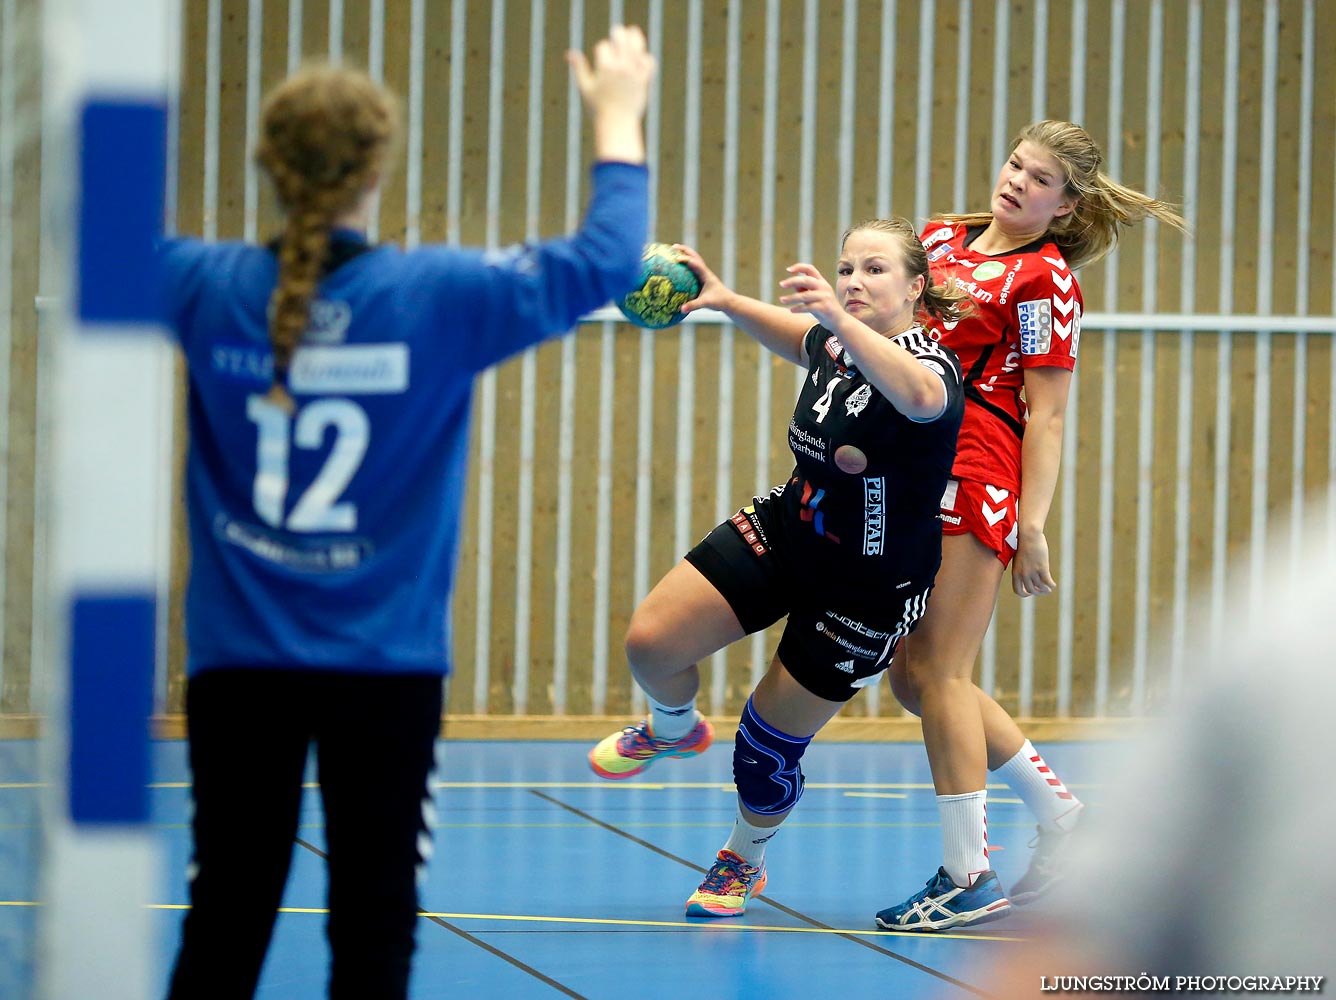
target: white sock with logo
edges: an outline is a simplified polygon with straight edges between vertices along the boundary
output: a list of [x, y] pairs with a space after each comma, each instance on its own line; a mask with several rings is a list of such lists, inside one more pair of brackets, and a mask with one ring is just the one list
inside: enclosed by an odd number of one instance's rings
[[969, 887], [983, 873], [990, 869], [987, 848], [986, 807], [986, 789], [975, 792], [936, 796], [941, 817], [944, 849], [944, 867], [954, 883], [960, 887]]
[[724, 846], [724, 850], [728, 850], [741, 857], [750, 865], [759, 869], [763, 867], [767, 843], [778, 830], [779, 826], [761, 827], [753, 825], [746, 820], [739, 807], [735, 820], [735, 824], [728, 841]]
[[1083, 805], [1063, 784], [1027, 738], [1020, 751], [995, 771], [1022, 800], [1035, 815], [1041, 828], [1050, 832], [1070, 832], [1075, 826]]
[[647, 696], [647, 700], [650, 707], [650, 732], [656, 738], [662, 740], [679, 740], [688, 735], [697, 724], [695, 698], [682, 706], [666, 706]]

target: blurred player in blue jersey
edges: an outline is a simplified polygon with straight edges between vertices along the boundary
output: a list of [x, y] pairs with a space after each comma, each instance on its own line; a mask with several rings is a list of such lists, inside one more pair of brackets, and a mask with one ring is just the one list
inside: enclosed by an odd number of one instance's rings
[[252, 997], [275, 920], [296, 836], [307, 746], [315, 745], [326, 824], [332, 998], [406, 997], [418, 909], [417, 880], [431, 852], [429, 785], [450, 645], [447, 616], [464, 488], [467, 429], [474, 374], [552, 335], [570, 329], [580, 315], [626, 292], [635, 281], [647, 223], [647, 178], [642, 123], [655, 66], [639, 28], [614, 28], [589, 61], [579, 52], [566, 57], [592, 122], [596, 160], [591, 200], [582, 226], [568, 238], [494, 253], [443, 245], [409, 250], [367, 243], [366, 223], [398, 131], [395, 99], [361, 72], [309, 69], [280, 84], [264, 105], [256, 158], [275, 184], [287, 227], [271, 247], [172, 241], [162, 251], [169, 316], [190, 369], [188, 495], [192, 565], [187, 601], [189, 750], [194, 783], [192, 896], [171, 986], [172, 998]]

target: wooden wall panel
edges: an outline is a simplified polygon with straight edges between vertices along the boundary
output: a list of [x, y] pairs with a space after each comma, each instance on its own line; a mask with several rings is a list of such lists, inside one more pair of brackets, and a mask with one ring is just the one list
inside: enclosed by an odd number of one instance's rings
[[9, 72], [14, 74], [14, 119], [5, 125], [13, 129], [12, 216], [0, 222], [9, 228], [12, 244], [9, 315], [0, 317], [9, 327], [10, 356], [3, 361], [9, 368], [9, 396], [0, 439], [6, 471], [6, 509], [0, 511], [5, 534], [3, 631], [0, 653], [3, 663], [0, 714], [25, 714], [32, 710], [31, 697], [40, 683], [33, 675], [30, 659], [35, 624], [33, 620], [35, 481], [40, 456], [36, 448], [38, 333], [38, 317], [32, 303], [39, 291], [41, 250], [41, 136], [38, 126], [42, 95], [40, 66], [30, 59], [35, 34], [40, 31], [39, 4], [30, 0], [19, 3], [15, 23], [10, 26], [16, 51], [21, 55]]
[[[732, 4], [700, 3], [699, 122], [688, 121], [690, 4], [626, 0], [627, 21], [661, 17], [654, 239], [691, 239], [718, 270], [731, 234], [737, 288], [773, 299], [785, 266], [802, 256], [829, 270], [844, 227], [877, 212], [885, 172], [878, 156], [882, 116], [890, 122], [889, 209], [896, 214], [984, 207], [996, 175], [993, 127], [994, 79], [1006, 81], [1006, 138], [1035, 116], [1070, 117], [1075, 102], [1123, 182], [1147, 185], [1154, 98], [1160, 99], [1157, 190], [1174, 202], [1185, 197], [1187, 153], [1198, 152], [1193, 243], [1162, 227], [1129, 232], [1115, 259], [1080, 275], [1087, 311], [1254, 312], [1331, 316], [1336, 275], [1336, 64], [1336, 24], [1317, 4], [1310, 64], [1304, 64], [1304, 0], [1277, 3], [1275, 139], [1265, 133], [1266, 3], [1240, 0], [1237, 101], [1225, 95], [1230, 3], [1069, 3], [858, 0], [852, 120], [845, 122], [841, 100], [846, 3], [779, 2], [774, 203], [764, 205], [767, 2], [738, 2], [740, 53], [733, 67], [726, 48]], [[791, 468], [784, 432], [795, 395], [796, 372], [741, 335], [704, 323], [651, 336], [619, 323], [605, 336], [612, 361], [611, 463], [599, 466], [605, 328], [595, 323], [495, 372], [494, 451], [483, 462], [481, 396], [478, 392], [454, 606], [455, 673], [450, 711], [473, 713], [478, 682], [486, 712], [515, 712], [518, 636], [527, 629], [527, 680], [518, 693], [528, 714], [557, 712], [554, 670], [566, 658], [565, 713], [628, 713], [633, 699], [620, 641], [636, 599], [636, 536], [648, 523], [651, 584], [683, 555], [676, 533], [678, 482], [689, 476], [687, 546]], [[1085, 330], [1071, 428], [1076, 440], [1072, 509], [1056, 498], [1048, 534], [1056, 567], [1064, 524], [1073, 527], [1073, 573], [1059, 582], [1066, 596], [1034, 602], [1034, 714], [1055, 713], [1061, 601], [1071, 600], [1073, 713], [1095, 712], [1102, 594], [1108, 597], [1109, 713], [1128, 712], [1135, 686], [1138, 516], [1151, 519], [1145, 615], [1157, 644], [1175, 625], [1178, 409], [1190, 406], [1186, 574], [1194, 595], [1213, 582], [1220, 332]], [[586, 47], [607, 28], [609, 2], [434, 0], [424, 3], [419, 215], [409, 219], [407, 142], [386, 179], [377, 217], [380, 239], [402, 241], [415, 224], [422, 240], [507, 243], [566, 230], [568, 73], [561, 59], [577, 14]], [[384, 78], [409, 107], [413, 0], [342, 0], [304, 0], [298, 25], [286, 0], [266, 0], [254, 26], [249, 0], [218, 0], [219, 51], [208, 52], [209, 2], [183, 4], [176, 227], [180, 232], [243, 236], [250, 151], [246, 114], [248, 38], [260, 29], [260, 81], [266, 90], [287, 73], [292, 31], [302, 57], [373, 65], [372, 41], [381, 37]], [[1332, 467], [1333, 354], [1330, 334], [1271, 336], [1264, 466], [1254, 444], [1259, 350], [1253, 331], [1229, 336], [1226, 545], [1233, 567], [1247, 569], [1252, 549], [1254, 484], [1263, 473], [1268, 524], [1302, 510], [1304, 531], [1315, 531]], [[37, 252], [14, 253], [6, 600], [2, 713], [27, 711], [32, 577], [31, 541], [36, 347]], [[1004, 579], [996, 629], [995, 696], [1015, 711], [1022, 681], [1021, 606]], [[16, 246], [37, 246], [41, 148], [29, 146], [16, 164]], [[183, 522], [177, 517], [167, 708], [180, 709], [183, 654], [179, 595], [188, 565]], [[728, 235], [723, 176], [729, 140], [724, 103], [730, 72], [738, 78], [736, 223]], [[1100, 567], [1102, 421], [1112, 412], [1112, 565]], [[750, 689], [751, 643], [739, 643], [724, 656], [724, 712], [736, 711]], [[1153, 454], [1148, 509], [1138, 499], [1140, 420], [1148, 365]], [[499, 147], [488, 146], [493, 24], [504, 29]], [[891, 104], [880, 106], [881, 30], [886, 16], [896, 23]], [[1184, 68], [1192, 10], [1201, 16], [1202, 94]], [[955, 196], [956, 105], [967, 103], [963, 204]], [[1273, 178], [1271, 275], [1261, 272], [1266, 178]], [[261, 183], [256, 231], [264, 239], [279, 225], [272, 197]], [[1213, 627], [1208, 603], [1184, 609], [1190, 644]], [[217, 135], [206, 134], [207, 67], [217, 59]], [[918, 148], [919, 96], [930, 86], [931, 143]], [[1155, 645], [1148, 684], [1152, 704], [1166, 683], [1166, 661]], [[536, 14], [543, 24], [541, 81], [528, 78]], [[804, 112], [805, 50], [816, 53], [812, 115]], [[206, 155], [217, 148], [217, 202], [205, 203]], [[851, 190], [841, 191], [841, 133], [851, 135]], [[1161, 17], [1163, 70], [1153, 78], [1146, 60]], [[523, 563], [530, 567], [528, 619], [515, 620]], [[491, 549], [490, 584], [480, 596], [479, 531]], [[588, 129], [580, 145], [579, 206], [587, 195]], [[601, 706], [591, 663], [607, 654], [606, 692]], [[491, 475], [490, 519], [480, 518], [478, 482]], [[649, 469], [649, 508], [637, 508], [638, 468]], [[569, 529], [569, 577], [558, 575], [559, 537]], [[532, 467], [524, 467], [524, 413], [532, 412]], [[772, 379], [769, 406], [758, 422], [760, 372]], [[920, 71], [920, 37], [931, 29], [931, 73]], [[497, 184], [499, 214], [488, 229], [488, 176]], [[530, 157], [539, 156], [538, 202], [529, 204]], [[773, 212], [773, 253], [762, 257], [765, 212]], [[1300, 120], [1306, 73], [1312, 77], [1312, 119]], [[1005, 65], [995, 74], [995, 38], [1008, 31]], [[1310, 185], [1302, 185], [1304, 129], [1311, 140]], [[642, 400], [642, 362], [652, 351], [651, 395]], [[1289, 541], [1266, 549], [1268, 567], [1294, 551]], [[563, 453], [569, 454], [570, 503], [561, 505]], [[648, 453], [637, 438], [642, 405], [651, 424]], [[530, 122], [530, 88], [542, 84], [539, 122]], [[1122, 17], [1124, 57], [1115, 60], [1110, 40]], [[1192, 366], [1191, 397], [1179, 399], [1182, 365]], [[600, 473], [612, 491], [611, 511], [599, 510]], [[462, 59], [462, 94], [451, 94], [455, 53]], [[479, 596], [492, 608], [478, 646]], [[755, 472], [761, 444], [770, 450], [765, 482]], [[533, 514], [527, 552], [520, 520], [526, 503]], [[1187, 107], [1199, 98], [1199, 128], [1189, 134]], [[915, 184], [920, 156], [930, 167], [926, 190]], [[456, 97], [463, 112], [452, 140], [450, 110]], [[956, 64], [961, 37], [969, 42], [968, 68]], [[600, 545], [608, 552], [609, 578], [599, 580]], [[606, 630], [593, 608], [606, 590]], [[563, 439], [563, 408], [574, 414], [570, 439]], [[705, 665], [703, 701], [710, 703], [712, 667]], [[883, 689], [880, 713], [899, 712]], [[1187, 250], [1192, 294], [1182, 291]], [[1147, 284], [1148, 239], [1157, 255]], [[1085, 38], [1072, 34], [1084, 10]], [[466, 34], [455, 49], [457, 14]], [[691, 434], [679, 463], [679, 434]], [[1085, 73], [1073, 80], [1074, 53]]]

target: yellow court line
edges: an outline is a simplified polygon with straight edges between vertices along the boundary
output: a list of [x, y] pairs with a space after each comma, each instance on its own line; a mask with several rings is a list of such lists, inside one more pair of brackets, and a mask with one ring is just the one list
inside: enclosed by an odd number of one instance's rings
[[[658, 791], [674, 789], [702, 789], [735, 792], [735, 786], [731, 783], [711, 782], [637, 783], [599, 781], [575, 782], [485, 782], [444, 781], [433, 783], [433, 787], [440, 789], [473, 790], [538, 789], [597, 789], [609, 791]], [[818, 789], [834, 790], [843, 789], [880, 789], [884, 788], [933, 789], [932, 783], [913, 784], [901, 783], [821, 783], [809, 782], [804, 785], [807, 790]], [[149, 788], [168, 789], [184, 789], [190, 787], [191, 782], [159, 782], [150, 784]], [[303, 788], [319, 788], [318, 782], [304, 782]]]
[[893, 799], [901, 799], [908, 798], [904, 793], [873, 792], [845, 791], [843, 796], [848, 797], [874, 798]]
[[[638, 783], [601, 781], [597, 782], [437, 782], [433, 787], [460, 789], [497, 789], [518, 788], [550, 789], [557, 788], [578, 789], [585, 788], [615, 790], [645, 789], [656, 790], [683, 789], [717, 789], [732, 792], [736, 787], [731, 783], [706, 782]], [[931, 790], [935, 786], [930, 782], [921, 783], [815, 782], [805, 782], [805, 790], [880, 790], [884, 789]], [[987, 789], [1005, 789], [1010, 787], [1004, 784], [988, 784]], [[1067, 788], [1092, 788], [1098, 786], [1069, 784]]]
[[[607, 790], [632, 789], [666, 790], [677, 789], [717, 789], [731, 792], [735, 790], [733, 783], [707, 782], [636, 783], [619, 781], [556, 782], [436, 782], [433, 787], [459, 789], [603, 789]], [[890, 789], [913, 790], [933, 790], [933, 782], [912, 783], [906, 782], [805, 782], [805, 790], [881, 790]], [[1065, 787], [1072, 789], [1095, 789], [1103, 786], [1099, 784], [1066, 783]], [[1005, 783], [990, 783], [985, 786], [990, 790], [1010, 789]]]
[[[156, 782], [150, 783], [146, 786], [151, 789], [188, 789], [192, 787], [192, 782], [187, 781], [185, 782]], [[302, 788], [319, 788], [319, 782], [303, 782]]]
[[[685, 928], [765, 932], [784, 932], [818, 934], [852, 935], [873, 937], [888, 936], [913, 936], [921, 939], [925, 936], [920, 932], [916, 932], [765, 925], [703, 923], [680, 921], [663, 921], [524, 915], [509, 915], [423, 912], [420, 916], [460, 920], [482, 920], [587, 924], [599, 925]], [[933, 937], [981, 941], [1026, 942], [1028, 938], [994, 935], [934, 933]]]
[[[599, 781], [579, 782], [456, 782], [434, 782], [432, 787], [444, 789], [582, 789], [657, 791], [679, 789], [710, 789], [732, 792], [736, 789], [732, 783], [708, 782], [634, 783]], [[934, 788], [933, 783], [834, 783], [806, 782], [806, 790], [879, 790], [884, 789], [929, 790]], [[147, 787], [154, 789], [189, 789], [192, 783], [184, 782], [150, 782]], [[0, 783], [0, 789], [35, 788], [47, 787], [46, 783]], [[1065, 785], [1070, 789], [1089, 789], [1101, 787], [1094, 784], [1069, 784]], [[1004, 784], [988, 784], [987, 789], [1004, 789], [1010, 787]], [[304, 782], [303, 788], [319, 788], [318, 782]], [[994, 799], [1003, 802], [1020, 800]]]
[[[1025, 943], [1029, 938], [1010, 936], [935, 932], [929, 935], [918, 932], [762, 925], [706, 923], [679, 921], [665, 921], [507, 914], [464, 913], [420, 911], [418, 916], [446, 920], [467, 920], [644, 927], [681, 928], [716, 931], [740, 931], [851, 935], [874, 937], [904, 937], [982, 941]], [[280, 907], [279, 913], [318, 915], [329, 914], [327, 908]], [[147, 908], [166, 910], [186, 910], [190, 904], [149, 904]]]
[[[433, 787], [461, 789], [505, 789], [509, 788], [562, 789], [643, 789], [656, 790], [679, 789], [717, 789], [731, 792], [735, 790], [733, 783], [709, 782], [634, 783], [627, 782], [587, 781], [583, 782], [437, 782]], [[808, 790], [819, 789], [831, 790], [848, 789], [932, 789], [932, 783], [871, 783], [859, 782], [833, 783], [807, 782], [804, 787]], [[1008, 787], [1003, 784], [991, 787]]]
[[[507, 914], [493, 914], [420, 911], [419, 917], [459, 920], [578, 924], [643, 927], [657, 927], [720, 930], [847, 935], [875, 937], [897, 936], [939, 940], [944, 939], [1025, 943], [1029, 938], [1002, 935], [962, 934], [935, 932], [929, 935], [918, 932], [738, 924], [696, 923], [681, 921], [665, 921]], [[280, 907], [278, 913], [325, 915], [330, 911], [326, 908]], [[146, 904], [145, 908], [157, 910], [187, 910], [190, 904]], [[43, 905], [34, 901], [0, 901], [0, 906], [35, 907]]]
[[[701, 788], [734, 791], [733, 784], [711, 783], [673, 784], [653, 783], [614, 783], [605, 782], [435, 782], [432, 787], [439, 788], [462, 789], [565, 789], [591, 788], [614, 790], [664, 790], [670, 788]], [[147, 787], [161, 789], [186, 789], [191, 786], [191, 782], [154, 782]], [[304, 782], [302, 788], [319, 788], [319, 782]]]
[[[598, 825], [588, 820], [566, 822], [437, 822], [429, 825], [432, 830], [541, 830], [552, 829], [589, 830]], [[837, 830], [876, 829], [941, 828], [938, 821], [909, 822], [891, 821], [867, 822], [809, 822], [790, 820], [785, 823], [785, 829], [832, 829]], [[710, 822], [678, 821], [646, 822], [634, 821], [617, 824], [624, 830], [691, 829], [725, 829], [733, 823], [732, 819], [721, 818]], [[989, 825], [994, 829], [1021, 829], [1032, 831], [1035, 823], [1031, 820], [1022, 822], [995, 822]], [[177, 830], [190, 830], [188, 823], [150, 823], [149, 828], [156, 831]], [[26, 824], [0, 824], [0, 832], [40, 829], [39, 823]], [[299, 824], [300, 830], [324, 830], [326, 823], [310, 821]]]

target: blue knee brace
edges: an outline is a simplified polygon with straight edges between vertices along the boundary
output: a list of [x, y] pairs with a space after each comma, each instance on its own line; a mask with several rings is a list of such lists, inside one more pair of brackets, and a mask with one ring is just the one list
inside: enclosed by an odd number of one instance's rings
[[812, 738], [788, 736], [767, 724], [755, 713], [750, 697], [743, 711], [736, 737], [733, 763], [735, 784], [742, 804], [751, 812], [762, 815], [774, 815], [787, 812], [797, 803], [803, 792], [804, 780], [800, 766], [800, 760]]

